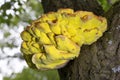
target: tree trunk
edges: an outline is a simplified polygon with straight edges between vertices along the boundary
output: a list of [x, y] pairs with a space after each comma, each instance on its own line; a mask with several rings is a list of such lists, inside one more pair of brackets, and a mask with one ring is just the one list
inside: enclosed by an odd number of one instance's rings
[[[80, 55], [79, 57], [69, 62], [65, 67], [58, 70], [60, 75], [61, 80], [120, 80], [120, 1], [113, 5], [113, 6], [105, 15], [108, 21], [108, 29], [104, 34], [98, 41], [93, 44], [89, 46], [86, 46], [86, 45], [81, 48]], [[103, 15], [104, 12], [103, 11], [101, 7], [97, 2], [96, 0], [42, 0], [42, 2], [45, 13], [51, 11], [55, 11], [60, 8], [71, 8], [75, 10], [84, 10], [91, 11], [98, 15]]]

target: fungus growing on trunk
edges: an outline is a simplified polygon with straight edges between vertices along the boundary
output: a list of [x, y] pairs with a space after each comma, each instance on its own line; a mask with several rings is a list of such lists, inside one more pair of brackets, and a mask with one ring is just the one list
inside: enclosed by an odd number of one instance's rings
[[21, 45], [21, 50], [25, 59], [30, 67], [39, 69], [40, 70], [53, 69], [57, 69], [64, 66], [67, 63], [71, 60], [79, 56], [81, 46], [85, 44], [85, 45], [89, 45], [91, 44], [101, 37], [106, 30], [107, 28], [107, 22], [105, 18], [103, 17], [94, 15], [92, 12], [84, 11], [77, 11], [75, 12], [71, 9], [60, 9], [56, 12], [50, 12], [46, 14], [44, 14], [38, 19], [32, 22], [32, 24], [28, 27], [21, 33], [21, 37], [23, 41]]

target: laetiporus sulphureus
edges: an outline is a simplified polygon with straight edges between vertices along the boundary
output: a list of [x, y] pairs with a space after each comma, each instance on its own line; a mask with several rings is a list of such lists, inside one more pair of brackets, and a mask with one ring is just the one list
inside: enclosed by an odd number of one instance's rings
[[21, 50], [26, 61], [30, 67], [35, 68], [41, 70], [52, 69], [56, 69], [62, 67], [69, 61], [79, 56], [81, 46], [85, 44], [86, 45], [90, 45], [103, 35], [103, 32], [105, 32], [107, 28], [107, 22], [105, 18], [103, 17], [94, 15], [92, 12], [84, 11], [77, 11], [75, 12], [71, 9], [60, 9], [56, 12], [50, 12], [46, 14], [44, 14], [38, 19], [32, 22], [33, 23], [29, 26], [21, 33], [21, 37], [23, 41], [21, 45]]

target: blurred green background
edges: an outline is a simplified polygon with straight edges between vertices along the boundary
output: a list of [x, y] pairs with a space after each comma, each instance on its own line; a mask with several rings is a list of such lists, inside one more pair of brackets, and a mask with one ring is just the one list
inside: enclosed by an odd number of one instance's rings
[[[1, 76], [0, 80], [59, 80], [59, 76], [57, 70], [41, 71], [37, 71], [29, 68], [25, 65], [26, 63], [23, 64], [24, 58], [23, 58], [19, 49], [20, 49], [20, 45], [22, 40], [20, 38], [20, 33], [25, 27], [26, 26], [30, 24], [32, 20], [34, 20], [38, 18], [44, 11], [42, 7], [41, 0], [0, 0], [0, 56], [0, 78]], [[97, 0], [99, 3], [103, 8], [105, 12], [109, 11], [107, 10], [118, 0]], [[21, 70], [16, 69], [21, 65], [23, 65]], [[18, 60], [18, 62], [14, 61], [13, 60], [13, 59]], [[15, 63], [16, 65], [16, 66], [14, 65]], [[16, 68], [15, 70], [13, 69]], [[17, 63], [19, 64], [16, 64]]]
[[43, 71], [39, 71], [39, 72], [32, 69], [26, 68], [27, 69], [23, 69], [23, 71], [21, 73], [13, 74], [9, 77], [4, 77], [4, 80], [59, 80], [59, 76], [56, 70]]

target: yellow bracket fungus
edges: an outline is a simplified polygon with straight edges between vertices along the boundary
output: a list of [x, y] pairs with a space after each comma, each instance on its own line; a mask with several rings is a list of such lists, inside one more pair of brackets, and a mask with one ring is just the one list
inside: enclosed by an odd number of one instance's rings
[[57, 69], [64, 66], [66, 63], [75, 58], [79, 56], [80, 52], [80, 47], [85, 44], [86, 45], [90, 45], [103, 35], [103, 32], [105, 32], [107, 28], [107, 22], [105, 18], [103, 17], [94, 15], [92, 12], [84, 11], [77, 11], [75, 12], [71, 9], [60, 9], [56, 12], [52, 12], [45, 14], [43, 14], [40, 18], [36, 20], [21, 33], [21, 37], [23, 41], [21, 45], [21, 50], [25, 59], [30, 67], [39, 69], [40, 70], [53, 69]]

